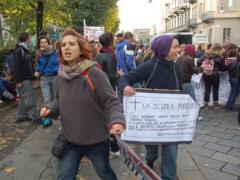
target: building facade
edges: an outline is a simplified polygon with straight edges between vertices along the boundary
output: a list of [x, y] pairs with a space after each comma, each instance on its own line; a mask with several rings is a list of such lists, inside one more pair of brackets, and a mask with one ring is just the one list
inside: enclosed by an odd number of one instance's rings
[[133, 33], [134, 38], [142, 44], [148, 44], [150, 40], [150, 29], [135, 29], [134, 28]]
[[165, 0], [165, 32], [191, 32], [194, 34], [204, 34], [208, 35], [208, 43], [217, 43], [224, 44], [230, 42], [237, 43], [235, 44], [240, 45], [240, 0]]

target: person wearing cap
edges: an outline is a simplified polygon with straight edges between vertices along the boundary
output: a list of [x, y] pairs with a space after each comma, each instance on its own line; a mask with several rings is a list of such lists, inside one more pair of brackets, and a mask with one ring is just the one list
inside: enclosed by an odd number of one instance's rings
[[178, 58], [177, 63], [180, 65], [182, 73], [182, 88], [183, 92], [188, 93], [195, 101], [195, 97], [194, 88], [192, 84], [191, 85], [191, 80], [192, 76], [194, 73], [197, 74], [201, 71], [201, 67], [197, 68], [195, 64], [194, 63], [194, 59], [193, 59], [195, 56], [196, 55], [195, 46], [191, 44], [188, 44], [184, 46], [183, 50], [182, 55]]
[[[131, 86], [136, 83], [140, 82], [145, 81], [145, 86], [143, 87], [154, 89], [164, 89], [181, 90], [181, 72], [179, 66], [174, 60], [177, 60], [178, 54], [180, 50], [178, 40], [171, 36], [167, 35], [161, 35], [156, 38], [151, 44], [151, 48], [154, 53], [154, 55], [151, 59], [140, 65], [133, 71], [126, 74], [121, 77], [119, 81], [119, 91], [126, 96], [131, 96], [135, 94], [135, 89]], [[176, 178], [177, 157], [178, 145], [177, 143], [163, 143], [162, 146], [161, 162], [162, 180], [175, 180]], [[146, 149], [146, 161], [149, 167], [152, 168], [154, 167], [154, 162], [158, 157], [158, 147], [159, 143], [155, 143], [157, 144], [145, 145]]]

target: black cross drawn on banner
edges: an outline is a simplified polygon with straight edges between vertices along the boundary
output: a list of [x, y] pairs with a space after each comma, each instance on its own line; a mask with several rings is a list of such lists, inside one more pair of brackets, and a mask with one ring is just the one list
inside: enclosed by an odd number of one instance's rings
[[141, 103], [142, 102], [137, 102], [136, 99], [136, 97], [134, 102], [130, 102], [130, 103], [134, 103], [134, 109], [136, 112], [136, 105], [137, 103]]

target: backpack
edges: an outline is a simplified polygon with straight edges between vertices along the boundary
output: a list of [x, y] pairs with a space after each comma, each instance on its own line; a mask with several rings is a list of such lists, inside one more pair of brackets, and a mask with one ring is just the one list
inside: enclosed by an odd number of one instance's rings
[[[4, 64], [5, 71], [8, 75], [12, 75], [14, 70], [14, 56], [15, 50], [18, 48], [13, 48], [15, 49], [11, 49], [8, 53], [6, 57], [5, 66]], [[20, 48], [22, 52], [22, 57], [24, 56], [24, 52], [23, 48]]]
[[213, 74], [214, 68], [214, 61], [204, 60], [202, 64], [203, 72], [205, 75], [209, 75], [208, 76]]

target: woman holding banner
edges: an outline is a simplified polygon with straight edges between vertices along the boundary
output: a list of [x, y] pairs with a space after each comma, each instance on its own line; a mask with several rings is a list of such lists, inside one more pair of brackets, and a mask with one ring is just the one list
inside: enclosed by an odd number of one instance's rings
[[[180, 69], [177, 63], [173, 61], [177, 60], [178, 54], [180, 50], [178, 40], [171, 36], [167, 35], [162, 35], [154, 39], [152, 43], [151, 48], [155, 55], [148, 61], [140, 65], [133, 71], [121, 77], [119, 81], [119, 90], [126, 96], [131, 96], [135, 94], [135, 90], [131, 86], [136, 83], [140, 82], [145, 81], [145, 87], [153, 89], [164, 89], [181, 90], [181, 76]], [[162, 180], [175, 180], [176, 178], [177, 157], [178, 145], [177, 143], [163, 143], [162, 146], [162, 158], [161, 162]], [[153, 168], [154, 162], [158, 157], [158, 144], [153, 144], [149, 145], [146, 145], [146, 160], [149, 167]]]

